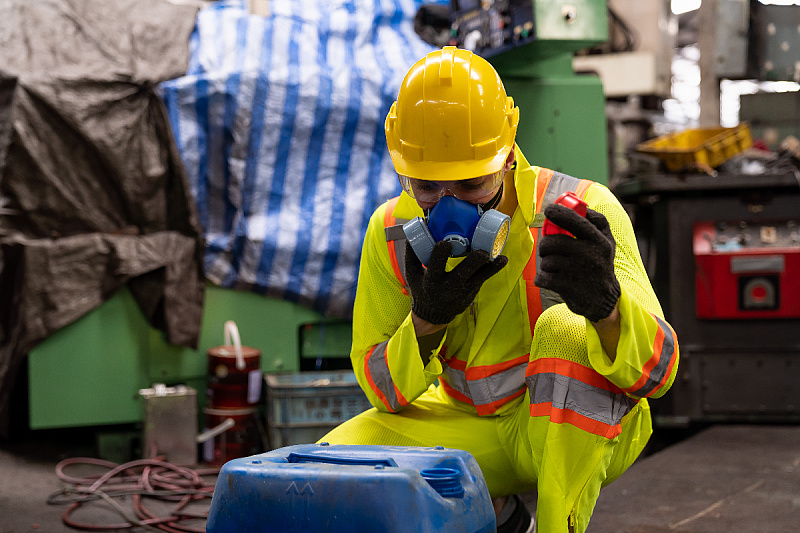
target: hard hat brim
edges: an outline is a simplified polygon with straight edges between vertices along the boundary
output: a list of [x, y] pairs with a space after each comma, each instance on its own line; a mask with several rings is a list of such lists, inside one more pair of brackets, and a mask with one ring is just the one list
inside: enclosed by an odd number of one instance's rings
[[401, 155], [398, 150], [388, 150], [397, 174], [417, 179], [436, 181], [450, 181], [471, 179], [496, 173], [502, 169], [513, 145], [513, 138], [512, 143], [493, 157], [476, 160], [430, 161], [409, 161]]

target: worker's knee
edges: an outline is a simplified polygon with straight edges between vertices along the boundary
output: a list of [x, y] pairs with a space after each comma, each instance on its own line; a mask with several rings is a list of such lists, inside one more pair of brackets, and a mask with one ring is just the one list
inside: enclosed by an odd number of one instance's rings
[[531, 358], [554, 357], [559, 357], [581, 362], [586, 359], [586, 322], [585, 318], [570, 311], [564, 303], [549, 308], [542, 313], [536, 323], [531, 349]]

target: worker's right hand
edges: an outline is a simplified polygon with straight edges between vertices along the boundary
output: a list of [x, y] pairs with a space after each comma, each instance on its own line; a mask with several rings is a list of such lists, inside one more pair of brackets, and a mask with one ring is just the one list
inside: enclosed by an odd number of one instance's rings
[[411, 246], [407, 243], [405, 257], [405, 273], [412, 299], [412, 312], [421, 319], [436, 325], [447, 324], [470, 305], [485, 281], [505, 267], [508, 261], [506, 256], [500, 255], [492, 261], [490, 255], [482, 250], [471, 251], [451, 272], [446, 270], [447, 261], [450, 256], [452, 244], [446, 241], [441, 241], [435, 244], [426, 269], [421, 263]]
[[617, 306], [617, 302], [621, 294], [621, 288], [615, 274], [614, 265], [616, 242], [606, 216], [589, 208], [585, 217], [562, 205], [552, 204], [545, 209], [545, 216], [574, 236], [560, 234], [544, 235], [539, 242], [538, 249], [541, 260], [534, 282], [537, 286], [554, 291], [561, 297], [572, 312], [584, 316], [592, 322], [596, 323], [612, 315]]

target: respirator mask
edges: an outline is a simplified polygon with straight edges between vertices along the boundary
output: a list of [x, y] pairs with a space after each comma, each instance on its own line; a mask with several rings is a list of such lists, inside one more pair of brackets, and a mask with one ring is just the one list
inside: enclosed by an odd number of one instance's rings
[[426, 211], [426, 217], [417, 217], [403, 225], [403, 230], [413, 250], [422, 263], [427, 265], [435, 243], [446, 240], [452, 244], [451, 257], [463, 256], [474, 250], [483, 250], [489, 253], [491, 260], [495, 259], [503, 250], [510, 228], [510, 217], [492, 208], [499, 202], [502, 192], [502, 186], [490, 201], [485, 204], [474, 204], [452, 195], [443, 195], [433, 207]]

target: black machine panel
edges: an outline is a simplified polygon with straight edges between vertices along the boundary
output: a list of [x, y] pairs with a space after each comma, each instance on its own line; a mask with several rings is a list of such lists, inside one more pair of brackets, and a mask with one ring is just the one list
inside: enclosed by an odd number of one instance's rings
[[450, 44], [473, 51], [484, 57], [495, 55], [512, 48], [535, 40], [534, 8], [532, 0], [501, 0], [486, 2], [478, 0], [451, 0], [452, 27]]
[[796, 374], [800, 364], [800, 207], [800, 189], [793, 173], [754, 175], [720, 174], [716, 176], [695, 175], [673, 176], [640, 176], [633, 188], [618, 187], [616, 192], [634, 211], [636, 235], [650, 246], [646, 259], [654, 286], [667, 318], [677, 334], [681, 357], [677, 378], [668, 394], [651, 405], [657, 425], [681, 425], [697, 422], [800, 422], [800, 388]]

